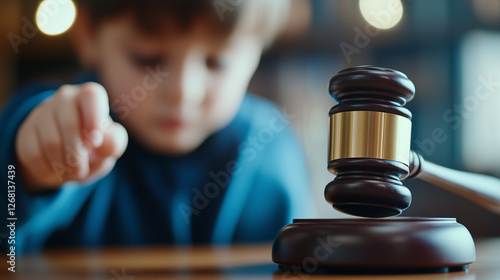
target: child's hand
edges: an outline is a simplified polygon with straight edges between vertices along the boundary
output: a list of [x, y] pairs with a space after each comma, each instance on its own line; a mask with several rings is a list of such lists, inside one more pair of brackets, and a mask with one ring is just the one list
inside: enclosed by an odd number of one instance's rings
[[24, 184], [29, 191], [34, 191], [57, 188], [67, 181], [84, 181], [103, 177], [112, 169], [116, 161], [124, 152], [128, 142], [128, 136], [125, 128], [121, 125], [112, 121], [109, 115], [109, 106], [107, 94], [104, 88], [96, 83], [86, 83], [81, 85], [65, 85], [59, 88], [52, 98], [37, 106], [26, 118], [19, 129], [16, 138], [16, 154], [21, 170]]

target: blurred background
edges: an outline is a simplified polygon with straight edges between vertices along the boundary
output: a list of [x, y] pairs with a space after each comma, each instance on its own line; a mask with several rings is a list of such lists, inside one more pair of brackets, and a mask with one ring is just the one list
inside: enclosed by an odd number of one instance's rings
[[[500, 0], [289, 0], [293, 2], [289, 21], [283, 34], [264, 56], [250, 87], [250, 91], [272, 100], [296, 116], [292, 119], [296, 131], [304, 146], [311, 174], [311, 188], [319, 217], [345, 217], [333, 210], [323, 197], [324, 186], [334, 177], [326, 171], [328, 127], [328, 110], [335, 104], [327, 91], [328, 80], [341, 69], [352, 66], [369, 64], [397, 69], [405, 73], [415, 84], [417, 91], [415, 99], [407, 106], [413, 114], [412, 148], [420, 152], [426, 159], [452, 168], [500, 176]], [[45, 1], [25, 0], [0, 0], [0, 33], [3, 37], [0, 44], [0, 108], [21, 87], [34, 80], [48, 81], [55, 79], [70, 82], [81, 70], [64, 29], [69, 28], [75, 11], [71, 7], [59, 12], [61, 20], [51, 25], [44, 21], [50, 8], [42, 8]], [[500, 217], [460, 197], [418, 180], [412, 180], [405, 183], [412, 190], [413, 202], [409, 209], [404, 212], [404, 216], [430, 216], [455, 217], [470, 230], [473, 236], [500, 236]]]

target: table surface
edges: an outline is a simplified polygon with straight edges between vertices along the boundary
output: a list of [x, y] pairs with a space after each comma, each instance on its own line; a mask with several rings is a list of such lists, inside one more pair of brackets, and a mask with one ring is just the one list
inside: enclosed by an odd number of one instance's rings
[[26, 256], [16, 260], [16, 273], [7, 271], [6, 256], [1, 256], [2, 268], [0, 279], [70, 279], [74, 280], [85, 279], [127, 280], [174, 279], [299, 279], [439, 279], [500, 279], [500, 238], [476, 240], [477, 259], [475, 263], [471, 264], [468, 271], [460, 272], [429, 274], [383, 275], [311, 275], [286, 273], [278, 269], [276, 264], [271, 262], [271, 244], [247, 245], [238, 245], [226, 247], [195, 246], [191, 247], [151, 247], [129, 248], [105, 248], [97, 250], [71, 249], [48, 250], [39, 255]]

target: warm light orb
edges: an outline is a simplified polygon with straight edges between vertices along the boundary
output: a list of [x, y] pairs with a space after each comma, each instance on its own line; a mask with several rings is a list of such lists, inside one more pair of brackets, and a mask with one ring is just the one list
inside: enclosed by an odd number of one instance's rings
[[403, 15], [403, 8], [401, 0], [360, 0], [359, 5], [361, 13], [365, 20], [371, 25], [377, 28], [382, 29], [388, 29], [394, 27], [401, 19]]
[[44, 0], [40, 2], [40, 3], [36, 12], [35, 18], [37, 26], [42, 33], [53, 36], [61, 34], [68, 30], [74, 22], [76, 15], [76, 8], [74, 4], [71, 0]]

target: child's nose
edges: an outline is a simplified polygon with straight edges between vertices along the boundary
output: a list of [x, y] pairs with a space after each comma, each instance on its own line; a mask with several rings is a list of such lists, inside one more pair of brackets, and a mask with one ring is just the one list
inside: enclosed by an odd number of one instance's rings
[[169, 102], [192, 104], [201, 103], [205, 97], [206, 91], [206, 80], [207, 76], [206, 69], [203, 65], [196, 60], [187, 58], [182, 61], [173, 67], [171, 69], [170, 77], [165, 94], [169, 100]]

